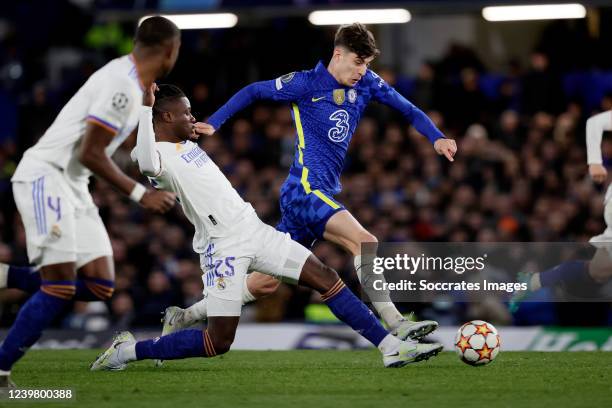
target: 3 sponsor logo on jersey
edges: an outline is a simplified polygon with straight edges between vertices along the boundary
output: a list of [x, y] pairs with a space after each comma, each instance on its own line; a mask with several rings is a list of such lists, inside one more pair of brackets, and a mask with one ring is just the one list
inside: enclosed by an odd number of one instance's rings
[[349, 134], [350, 130], [350, 115], [346, 110], [340, 109], [331, 114], [328, 119], [335, 122], [335, 126], [331, 127], [328, 132], [328, 137], [332, 142], [337, 143], [343, 142]]

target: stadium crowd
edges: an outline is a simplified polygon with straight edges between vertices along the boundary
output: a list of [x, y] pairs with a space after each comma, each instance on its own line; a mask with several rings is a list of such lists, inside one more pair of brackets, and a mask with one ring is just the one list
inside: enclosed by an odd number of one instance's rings
[[[603, 190], [588, 179], [584, 138], [585, 119], [594, 112], [612, 108], [612, 96], [604, 96], [599, 105], [587, 110], [583, 102], [566, 93], [560, 73], [544, 50], [533, 51], [529, 67], [513, 62], [503, 74], [488, 73], [474, 51], [456, 44], [440, 60], [425, 62], [416, 77], [408, 78], [388, 67], [375, 67], [380, 75], [429, 115], [447, 136], [457, 140], [458, 150], [454, 164], [437, 156], [427, 139], [416, 133], [398, 113], [378, 104], [369, 106], [352, 140], [344, 174], [342, 193], [337, 197], [379, 241], [585, 241], [603, 231]], [[161, 312], [169, 305], [189, 305], [200, 299], [202, 287], [199, 260], [191, 248], [192, 228], [177, 208], [164, 216], [147, 213], [98, 179], [90, 187], [112, 240], [116, 270], [116, 290], [109, 304], [78, 302], [61, 323], [64, 327], [95, 329], [158, 325]], [[261, 219], [273, 226], [279, 218], [279, 188], [293, 159], [295, 131], [288, 106], [261, 102], [225, 125], [216, 135], [200, 140], [203, 148], [219, 166], [245, 200], [251, 202]], [[19, 124], [12, 134], [3, 136], [0, 152], [0, 233], [0, 262], [27, 264], [24, 232], [12, 199], [10, 178], [23, 151], [43, 133], [69, 94], [104, 60], [84, 58], [74, 71], [56, 73], [50, 68], [37, 77], [11, 81], [10, 74], [20, 60], [8, 40], [1, 43], [0, 51], [6, 58], [0, 67], [2, 96], [14, 100]], [[213, 77], [200, 75], [195, 68], [188, 74], [185, 62], [169, 80], [184, 86], [200, 121], [213, 112], [233, 91], [247, 84], [246, 75], [223, 93]], [[310, 291], [284, 286], [274, 295], [248, 307], [245, 319], [268, 321], [303, 319], [306, 305], [313, 300]], [[330, 244], [322, 243], [317, 245], [315, 253], [357, 288], [357, 281], [351, 279], [352, 259]], [[457, 314], [440, 305], [416, 305], [419, 316], [439, 319], [443, 323], [458, 323], [475, 311], [464, 310]], [[5, 327], [14, 317], [21, 294], [4, 290], [1, 322]], [[117, 152], [114, 160], [133, 177], [143, 179], [129, 159], [129, 148]], [[489, 306], [487, 320], [509, 324], [512, 318], [501, 306]], [[195, 48], [183, 47], [181, 62], [204, 58]], [[612, 141], [604, 141], [603, 152], [608, 161], [612, 158]], [[70, 83], [59, 91], [56, 82]], [[118, 52], [105, 49], [105, 58]], [[491, 90], [491, 77], [499, 78]], [[554, 315], [546, 323], [559, 323]]]

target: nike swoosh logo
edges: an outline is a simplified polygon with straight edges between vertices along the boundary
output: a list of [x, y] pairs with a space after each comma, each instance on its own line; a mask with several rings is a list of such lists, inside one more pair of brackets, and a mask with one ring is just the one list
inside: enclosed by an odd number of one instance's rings
[[385, 357], [392, 357], [399, 356], [399, 352], [396, 352], [392, 354], [386, 354]]
[[312, 102], [316, 102], [325, 98], [325, 96], [323, 96], [318, 98], [312, 97], [311, 101], [312, 99]]

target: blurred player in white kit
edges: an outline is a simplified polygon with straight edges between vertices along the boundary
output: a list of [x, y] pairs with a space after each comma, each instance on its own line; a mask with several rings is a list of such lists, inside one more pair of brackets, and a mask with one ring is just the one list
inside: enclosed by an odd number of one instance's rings
[[23, 306], [0, 348], [0, 387], [12, 385], [9, 377], [11, 368], [40, 337], [44, 329], [74, 300], [94, 301], [110, 299], [114, 288], [114, 270], [110, 240], [88, 189], [90, 176], [95, 174], [145, 208], [157, 212], [165, 212], [174, 205], [175, 194], [146, 188], [123, 173], [110, 158], [115, 151], [137, 127], [144, 89], [171, 71], [177, 59], [180, 46], [180, 30], [170, 21], [162, 17], [152, 17], [142, 22], [136, 33], [133, 52], [111, 61], [92, 75], [63, 108], [53, 123], [37, 143], [25, 152], [12, 179], [15, 201], [25, 227], [29, 261], [38, 268], [39, 274], [30, 269], [4, 265], [0, 266], [0, 287], [14, 287], [34, 293]]

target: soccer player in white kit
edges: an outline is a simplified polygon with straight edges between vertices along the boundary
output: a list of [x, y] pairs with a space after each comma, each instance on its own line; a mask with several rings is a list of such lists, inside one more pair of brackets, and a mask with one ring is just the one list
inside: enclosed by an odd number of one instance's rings
[[[153, 17], [144, 21], [136, 31], [133, 53], [111, 61], [92, 75], [63, 108], [53, 123], [37, 143], [25, 152], [12, 179], [15, 201], [25, 227], [29, 261], [40, 269], [40, 286], [32, 285], [37, 290], [23, 306], [0, 348], [0, 386], [12, 385], [9, 378], [11, 367], [40, 337], [43, 331], [64, 309], [73, 300], [107, 300], [112, 296], [114, 284], [114, 270], [110, 240], [88, 189], [89, 178], [94, 173], [147, 209], [163, 213], [174, 205], [175, 194], [147, 189], [124, 174], [109, 157], [137, 127], [143, 92], [156, 79], [165, 76], [173, 67], [177, 59], [180, 46], [180, 30], [170, 21], [162, 17]], [[4, 269], [3, 283], [19, 280]], [[28, 279], [39, 279], [34, 274], [22, 274]]]
[[[590, 260], [569, 260], [545, 271], [533, 273], [523, 278], [528, 286], [528, 290], [514, 295], [509, 305], [512, 312], [516, 311], [529, 293], [536, 291], [542, 288], [553, 288], [559, 285], [564, 284], [569, 287], [573, 286], [590, 285], [589, 287], [599, 287], [605, 285], [612, 276], [612, 183], [609, 183], [604, 200], [604, 217], [607, 227], [602, 234], [593, 237], [588, 241], [597, 249]], [[594, 115], [588, 119], [586, 125], [586, 135], [587, 159], [589, 174], [595, 183], [600, 184], [608, 182], [608, 172], [603, 163], [601, 144], [604, 131], [612, 131], [612, 110]]]
[[[612, 111], [607, 111], [602, 113], [594, 115], [587, 120], [586, 130], [587, 161], [589, 168], [589, 174], [595, 183], [600, 184], [608, 182], [608, 170], [604, 167], [602, 157], [601, 144], [604, 131], [612, 131]], [[589, 242], [612, 242], [612, 183], [609, 183], [604, 200], [604, 217], [607, 227], [605, 231], [601, 234], [592, 238]]]
[[189, 140], [197, 137], [195, 119], [191, 114], [189, 101], [179, 89], [171, 85], [161, 85], [155, 96], [154, 85], [145, 94], [138, 132], [137, 145], [133, 152], [142, 173], [149, 177], [153, 185], [157, 188], [175, 193], [186, 216], [195, 228], [192, 248], [200, 255], [208, 314], [207, 330], [187, 329], [154, 339], [137, 342], [128, 331], [116, 336], [111, 346], [92, 363], [91, 370], [123, 370], [130, 361], [149, 359], [179, 359], [191, 357], [212, 357], [228, 352], [232, 343], [241, 312], [243, 288], [247, 271], [256, 270], [284, 281], [309, 287], [317, 291], [334, 314], [381, 350], [385, 367], [399, 367], [434, 356], [443, 348], [440, 343], [426, 344], [400, 340], [385, 330], [373, 314], [343, 283], [335, 271], [322, 264], [309, 250], [291, 239], [289, 234], [280, 232], [260, 220], [251, 205], [243, 200], [220, 170], [197, 144]]

